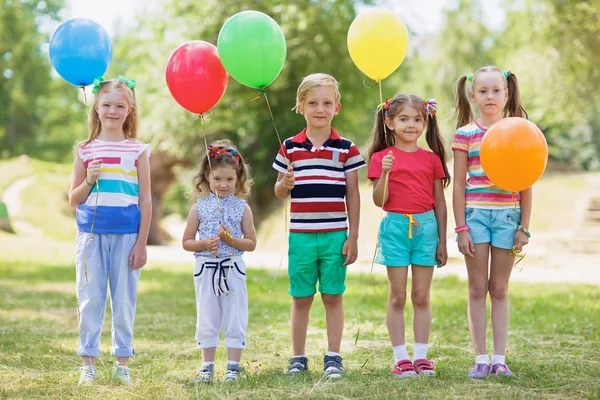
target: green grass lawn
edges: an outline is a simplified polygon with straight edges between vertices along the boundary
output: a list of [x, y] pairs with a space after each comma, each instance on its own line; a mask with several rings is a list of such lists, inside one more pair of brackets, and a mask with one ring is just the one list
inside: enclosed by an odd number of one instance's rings
[[[285, 271], [266, 271], [250, 270], [248, 284], [250, 311], [247, 349], [242, 358], [248, 377], [229, 386], [219, 382], [209, 386], [194, 386], [193, 379], [201, 359], [194, 340], [195, 304], [191, 265], [155, 266], [143, 271], [140, 283], [134, 342], [136, 355], [131, 364], [136, 383], [130, 387], [114, 385], [109, 378], [113, 360], [108, 351], [110, 344], [110, 325], [106, 323], [102, 339], [103, 354], [97, 365], [100, 372], [97, 384], [86, 388], [77, 385], [80, 360], [75, 354], [78, 343], [73, 264], [0, 262], [0, 398], [195, 398], [233, 398], [244, 399], [285, 398], [360, 398], [364, 399], [395, 398], [596, 398], [600, 397], [600, 292], [594, 286], [513, 284], [511, 290], [511, 320], [507, 360], [516, 375], [513, 379], [490, 378], [484, 381], [472, 381], [465, 377], [472, 365], [473, 357], [466, 317], [466, 283], [452, 278], [434, 280], [432, 292], [433, 323], [429, 356], [437, 363], [438, 377], [400, 381], [391, 374], [392, 354], [385, 325], [386, 278], [378, 275], [349, 275], [345, 299], [346, 325], [342, 351], [348, 373], [341, 381], [322, 380], [322, 356], [326, 348], [324, 307], [316, 300], [312, 309], [307, 348], [311, 372], [300, 379], [290, 380], [282, 376], [291, 348], [289, 329], [289, 300]], [[221, 381], [224, 374], [225, 352], [221, 347], [217, 354], [217, 380]], [[412, 344], [411, 313], [407, 310], [407, 343]]]

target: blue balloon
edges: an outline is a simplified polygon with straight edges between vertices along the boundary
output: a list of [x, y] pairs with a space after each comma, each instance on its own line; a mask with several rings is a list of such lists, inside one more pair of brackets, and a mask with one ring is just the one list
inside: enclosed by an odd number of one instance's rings
[[51, 38], [49, 52], [51, 63], [62, 78], [76, 86], [86, 86], [92, 84], [95, 78], [105, 73], [112, 59], [112, 44], [108, 34], [101, 25], [91, 20], [83, 18], [74, 18], [60, 25]]

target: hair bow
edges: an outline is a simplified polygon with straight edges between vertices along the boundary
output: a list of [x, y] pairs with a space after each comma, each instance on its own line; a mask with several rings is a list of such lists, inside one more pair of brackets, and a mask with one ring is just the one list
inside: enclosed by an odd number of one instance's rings
[[472, 82], [473, 80], [474, 75], [473, 74], [469, 74], [468, 76], [467, 74], [467, 80], [468, 82]]
[[509, 79], [507, 78], [511, 75], [511, 71], [509, 70], [504, 70], [502, 71], [505, 78], [505, 79]]
[[120, 75], [115, 79], [117, 80], [125, 83], [130, 89], [134, 89], [136, 86], [136, 82], [135, 80], [130, 78], [126, 78], [125, 76]]
[[377, 112], [381, 110], [382, 108], [384, 111], [388, 111], [391, 101], [391, 100], [386, 98], [386, 100], [384, 103], [380, 103], [376, 108]]
[[209, 157], [219, 160], [223, 155], [223, 154], [228, 153], [232, 155], [237, 161], [239, 163], [241, 162], [241, 158], [239, 153], [235, 149], [208, 145], [207, 148]]
[[430, 118], [434, 117], [437, 111], [437, 103], [435, 99], [426, 99], [428, 100], [423, 99], [423, 100], [427, 113]]
[[94, 79], [93, 84], [92, 92], [94, 95], [97, 94], [98, 91], [101, 85], [104, 81], [103, 77], [101, 76]]

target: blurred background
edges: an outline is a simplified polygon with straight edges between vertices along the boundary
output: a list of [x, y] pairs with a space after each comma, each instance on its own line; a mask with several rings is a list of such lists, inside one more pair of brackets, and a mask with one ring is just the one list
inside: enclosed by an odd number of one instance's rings
[[[5, 230], [19, 233], [52, 231], [48, 236], [74, 238], [73, 212], [66, 203], [73, 144], [87, 137], [87, 112], [91, 104], [85, 104], [82, 93], [59, 77], [52, 69], [48, 55], [48, 45], [53, 31], [68, 18], [85, 17], [97, 21], [110, 33], [113, 43], [113, 60], [105, 77], [125, 76], [135, 78], [141, 125], [140, 140], [152, 143], [152, 188], [154, 212], [150, 244], [168, 244], [172, 239], [179, 240], [182, 230], [181, 221], [190, 207], [191, 178], [205, 150], [199, 120], [177, 104], [166, 89], [165, 67], [172, 50], [188, 40], [203, 40], [216, 44], [218, 32], [227, 18], [240, 11], [252, 9], [267, 13], [279, 23], [287, 39], [287, 59], [281, 74], [267, 89], [274, 117], [282, 138], [292, 136], [304, 127], [303, 117], [291, 111], [299, 81], [313, 71], [330, 73], [340, 81], [343, 108], [332, 124], [365, 152], [379, 98], [378, 88], [355, 67], [348, 53], [346, 39], [349, 26], [359, 11], [374, 5], [388, 7], [403, 17], [410, 33], [409, 53], [400, 68], [382, 83], [384, 99], [402, 91], [437, 99], [442, 128], [448, 147], [455, 129], [453, 116], [453, 84], [460, 75], [472, 73], [478, 67], [490, 64], [512, 71], [518, 77], [523, 101], [530, 117], [543, 131], [551, 148], [549, 164], [536, 196], [534, 227], [558, 241], [568, 234], [589, 239], [583, 251], [600, 243], [600, 196], [596, 197], [600, 144], [600, 2], [589, 0], [474, 0], [370, 1], [338, 0], [248, 1], [226, 0], [113, 0], [95, 1], [73, 0], [0, 0], [0, 200], [0, 224]], [[251, 202], [260, 231], [272, 249], [281, 245], [284, 229], [283, 204], [271, 192], [277, 173], [270, 167], [279, 146], [264, 99], [252, 100], [259, 93], [230, 79], [227, 92], [204, 127], [209, 141], [227, 137], [234, 142], [251, 165], [255, 182]], [[362, 171], [363, 225], [371, 226], [365, 258], [369, 258], [380, 212], [371, 205], [369, 186]], [[56, 197], [50, 212], [39, 215], [44, 206], [38, 196], [47, 202]], [[454, 226], [450, 211], [449, 226]]]

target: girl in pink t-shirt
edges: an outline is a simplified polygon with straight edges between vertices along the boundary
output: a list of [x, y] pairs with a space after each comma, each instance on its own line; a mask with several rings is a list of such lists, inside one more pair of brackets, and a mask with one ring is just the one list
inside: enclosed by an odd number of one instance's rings
[[[373, 182], [373, 202], [387, 212], [379, 228], [377, 252], [375, 262], [386, 265], [389, 283], [387, 323], [395, 359], [394, 374], [400, 378], [412, 377], [420, 375], [435, 375], [435, 367], [427, 357], [428, 341], [431, 323], [429, 296], [434, 266], [443, 267], [447, 260], [446, 238], [447, 212], [443, 189], [448, 186], [450, 178], [446, 164], [446, 156], [436, 117], [437, 103], [433, 100], [425, 100], [412, 94], [399, 94], [378, 107], [369, 154], [368, 178]], [[412, 287], [411, 296], [414, 312], [414, 358], [410, 360], [406, 349], [404, 313], [408, 270], [409, 264], [412, 268]], [[427, 143], [433, 152], [419, 147], [417, 141], [425, 130]]]

